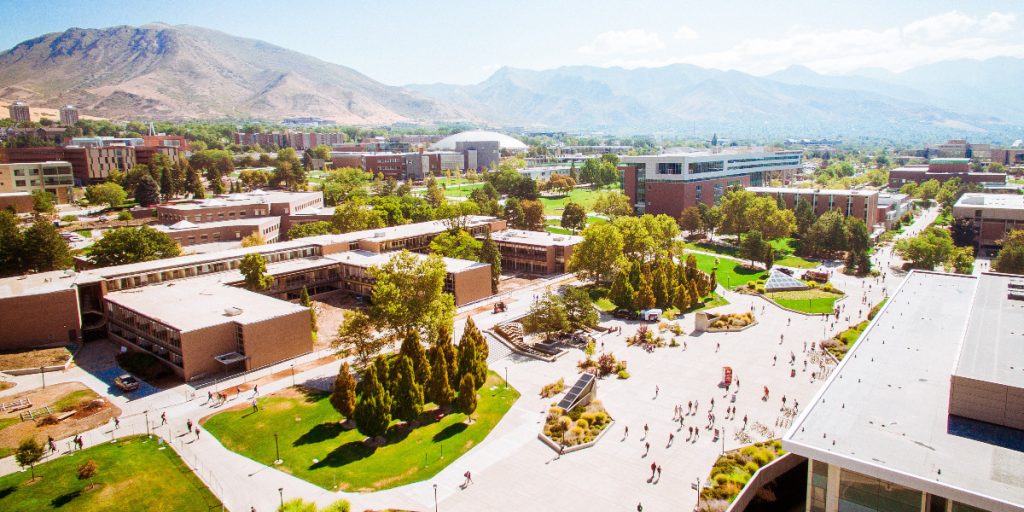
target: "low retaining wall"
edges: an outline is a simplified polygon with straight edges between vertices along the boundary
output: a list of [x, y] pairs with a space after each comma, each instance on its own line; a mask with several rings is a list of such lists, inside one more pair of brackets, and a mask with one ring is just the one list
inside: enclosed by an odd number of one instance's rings
[[[593, 441], [576, 445], [564, 447], [564, 453], [570, 453], [588, 448], [594, 445], [603, 438], [615, 423], [616, 421], [612, 420]], [[542, 432], [538, 434], [538, 438], [548, 446], [555, 451], [558, 452], [562, 449], [562, 445], [557, 443], [545, 435]]]
[[758, 491], [767, 484], [804, 462], [807, 458], [791, 453], [787, 453], [762, 467], [755, 473], [730, 505], [726, 512], [743, 512], [750, 503], [756, 496]]

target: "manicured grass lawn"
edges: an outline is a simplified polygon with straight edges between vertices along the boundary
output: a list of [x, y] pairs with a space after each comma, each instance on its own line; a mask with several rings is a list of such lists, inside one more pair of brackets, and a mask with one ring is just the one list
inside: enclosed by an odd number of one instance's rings
[[447, 197], [468, 197], [474, 189], [481, 188], [484, 183], [477, 183], [473, 184], [465, 185], [458, 187], [449, 186], [443, 190]]
[[[718, 283], [731, 289], [735, 288], [736, 286], [759, 279], [767, 273], [762, 270], [754, 270], [742, 267], [740, 262], [726, 258], [719, 258], [718, 268], [716, 274]], [[709, 274], [715, 267], [715, 257], [703, 254], [692, 254], [696, 257], [699, 269]]]
[[[782, 238], [768, 241], [775, 251], [776, 257], [775, 264], [789, 267], [800, 268], [815, 268], [819, 264], [795, 255], [797, 241], [791, 238]], [[740, 257], [739, 249], [734, 247], [702, 242], [688, 242], [684, 245], [690, 249], [736, 257]]]
[[843, 296], [841, 295], [814, 289], [805, 290], [787, 291], [770, 293], [764, 294], [769, 298], [780, 305], [787, 308], [808, 313], [832, 313], [834, 310], [834, 302]]
[[729, 301], [716, 293], [712, 293], [711, 295], [703, 299], [703, 305], [697, 308], [689, 310], [688, 312], [698, 312], [722, 306], [728, 305]]
[[953, 219], [951, 212], [941, 212], [936, 218], [933, 222], [933, 225], [940, 226], [951, 226]]
[[53, 409], [61, 412], [68, 411], [75, 408], [80, 403], [90, 401], [99, 397], [96, 393], [89, 389], [84, 389], [71, 392], [61, 397], [49, 406]]
[[[97, 511], [162, 510], [188, 511], [199, 510], [220, 510], [221, 503], [186, 466], [171, 448], [160, 450], [157, 441], [140, 436], [122, 440], [114, 444], [106, 443], [36, 466], [35, 473], [40, 480], [28, 485], [30, 472], [17, 472], [0, 478], [0, 510], [7, 512], [52, 510]], [[86, 492], [87, 482], [77, 480], [77, 467], [91, 458], [98, 464], [99, 470], [93, 481], [98, 486]]]
[[332, 407], [325, 393], [289, 396], [271, 396], [258, 400], [261, 410], [253, 415], [249, 407], [224, 412], [208, 418], [203, 425], [228, 448], [262, 463], [272, 465], [275, 458], [274, 433], [279, 434], [280, 454], [284, 462], [278, 469], [328, 489], [352, 491], [368, 491], [386, 489], [430, 478], [483, 440], [519, 397], [519, 393], [513, 388], [506, 389], [504, 381], [492, 372], [479, 392], [478, 407], [473, 416], [474, 422], [467, 426], [465, 413], [453, 412], [436, 422], [432, 414], [424, 413], [419, 428], [409, 431], [393, 423], [387, 434], [388, 444], [375, 447], [365, 444], [363, 435], [356, 430], [344, 430], [339, 423], [340, 416]]
[[548, 224], [545, 228], [547, 232], [555, 234], [573, 234], [572, 231], [555, 225]]
[[566, 203], [572, 201], [581, 204], [588, 213], [593, 211], [593, 206], [599, 193], [608, 191], [619, 190], [617, 185], [598, 190], [579, 188], [575, 189], [567, 195], [560, 195], [542, 196], [538, 199], [543, 204], [546, 215], [560, 215]]

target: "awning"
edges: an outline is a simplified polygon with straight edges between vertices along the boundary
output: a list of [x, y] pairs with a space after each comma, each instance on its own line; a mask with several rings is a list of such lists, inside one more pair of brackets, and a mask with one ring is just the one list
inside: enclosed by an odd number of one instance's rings
[[243, 361], [247, 358], [244, 354], [240, 354], [236, 352], [231, 352], [229, 353], [220, 355], [215, 357], [216, 360], [222, 364], [227, 365]]

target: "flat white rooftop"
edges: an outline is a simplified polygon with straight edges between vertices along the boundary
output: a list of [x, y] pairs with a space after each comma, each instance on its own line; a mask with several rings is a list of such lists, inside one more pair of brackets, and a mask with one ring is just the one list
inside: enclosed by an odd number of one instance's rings
[[16, 276], [0, 279], [0, 298], [4, 298], [30, 295], [45, 294], [70, 289], [83, 282], [83, 277], [88, 281], [87, 277], [73, 271], [62, 271], [58, 270], [21, 276]]
[[805, 188], [773, 187], [746, 187], [746, 190], [756, 193], [791, 193], [801, 195], [810, 195], [819, 194], [843, 196], [865, 196], [878, 195], [878, 191], [874, 190], [844, 189], [827, 189]]
[[322, 192], [300, 192], [276, 191], [264, 191], [259, 190], [241, 194], [234, 194], [191, 202], [158, 205], [159, 208], [187, 211], [219, 207], [224, 207], [253, 204], [289, 203], [305, 199], [311, 199], [322, 195]]
[[583, 236], [560, 234], [556, 234], [545, 232], [509, 229], [490, 234], [493, 240], [505, 242], [547, 247], [550, 246], [572, 246], [583, 242]]
[[785, 450], [988, 510], [1024, 510], [1024, 433], [954, 417], [948, 415], [951, 375], [964, 338], [976, 293], [986, 292], [978, 277], [915, 271], [906, 278], [824, 386], [782, 439]]
[[[327, 256], [323, 259], [328, 259], [366, 268], [387, 263], [397, 254], [397, 252], [375, 253], [363, 250], [353, 250], [347, 252], [335, 253]], [[485, 266], [487, 264], [468, 260], [441, 257], [448, 273], [458, 273], [470, 269]], [[429, 257], [423, 254], [410, 252], [411, 255], [421, 260]]]
[[193, 331], [230, 322], [245, 324], [254, 323], [294, 313], [306, 309], [300, 305], [272, 298], [240, 288], [224, 285], [214, 280], [201, 277], [108, 293], [105, 299], [184, 332]]
[[[1024, 389], [1024, 276], [985, 274], [979, 279], [970, 317], [964, 337], [963, 347], [953, 373], [958, 376]], [[1010, 300], [1011, 294], [1022, 298]]]
[[280, 223], [280, 217], [272, 216], [265, 217], [254, 217], [199, 223], [192, 223], [188, 221], [181, 221], [172, 225], [159, 225], [161, 224], [150, 225], [155, 229], [167, 233], [179, 233], [207, 229], [212, 229], [236, 226], [267, 226]]
[[1024, 195], [1016, 194], [997, 194], [975, 193], [964, 193], [954, 206], [956, 207], [967, 207], [977, 209], [1024, 209]]

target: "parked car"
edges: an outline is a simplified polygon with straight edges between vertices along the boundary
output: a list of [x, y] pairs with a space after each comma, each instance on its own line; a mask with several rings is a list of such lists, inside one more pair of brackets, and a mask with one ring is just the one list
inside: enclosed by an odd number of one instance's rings
[[636, 313], [625, 308], [621, 308], [613, 311], [613, 316], [617, 318], [635, 320], [637, 317]]
[[129, 374], [124, 374], [114, 379], [114, 385], [123, 391], [128, 392], [137, 390], [140, 386], [140, 382], [133, 376]]

